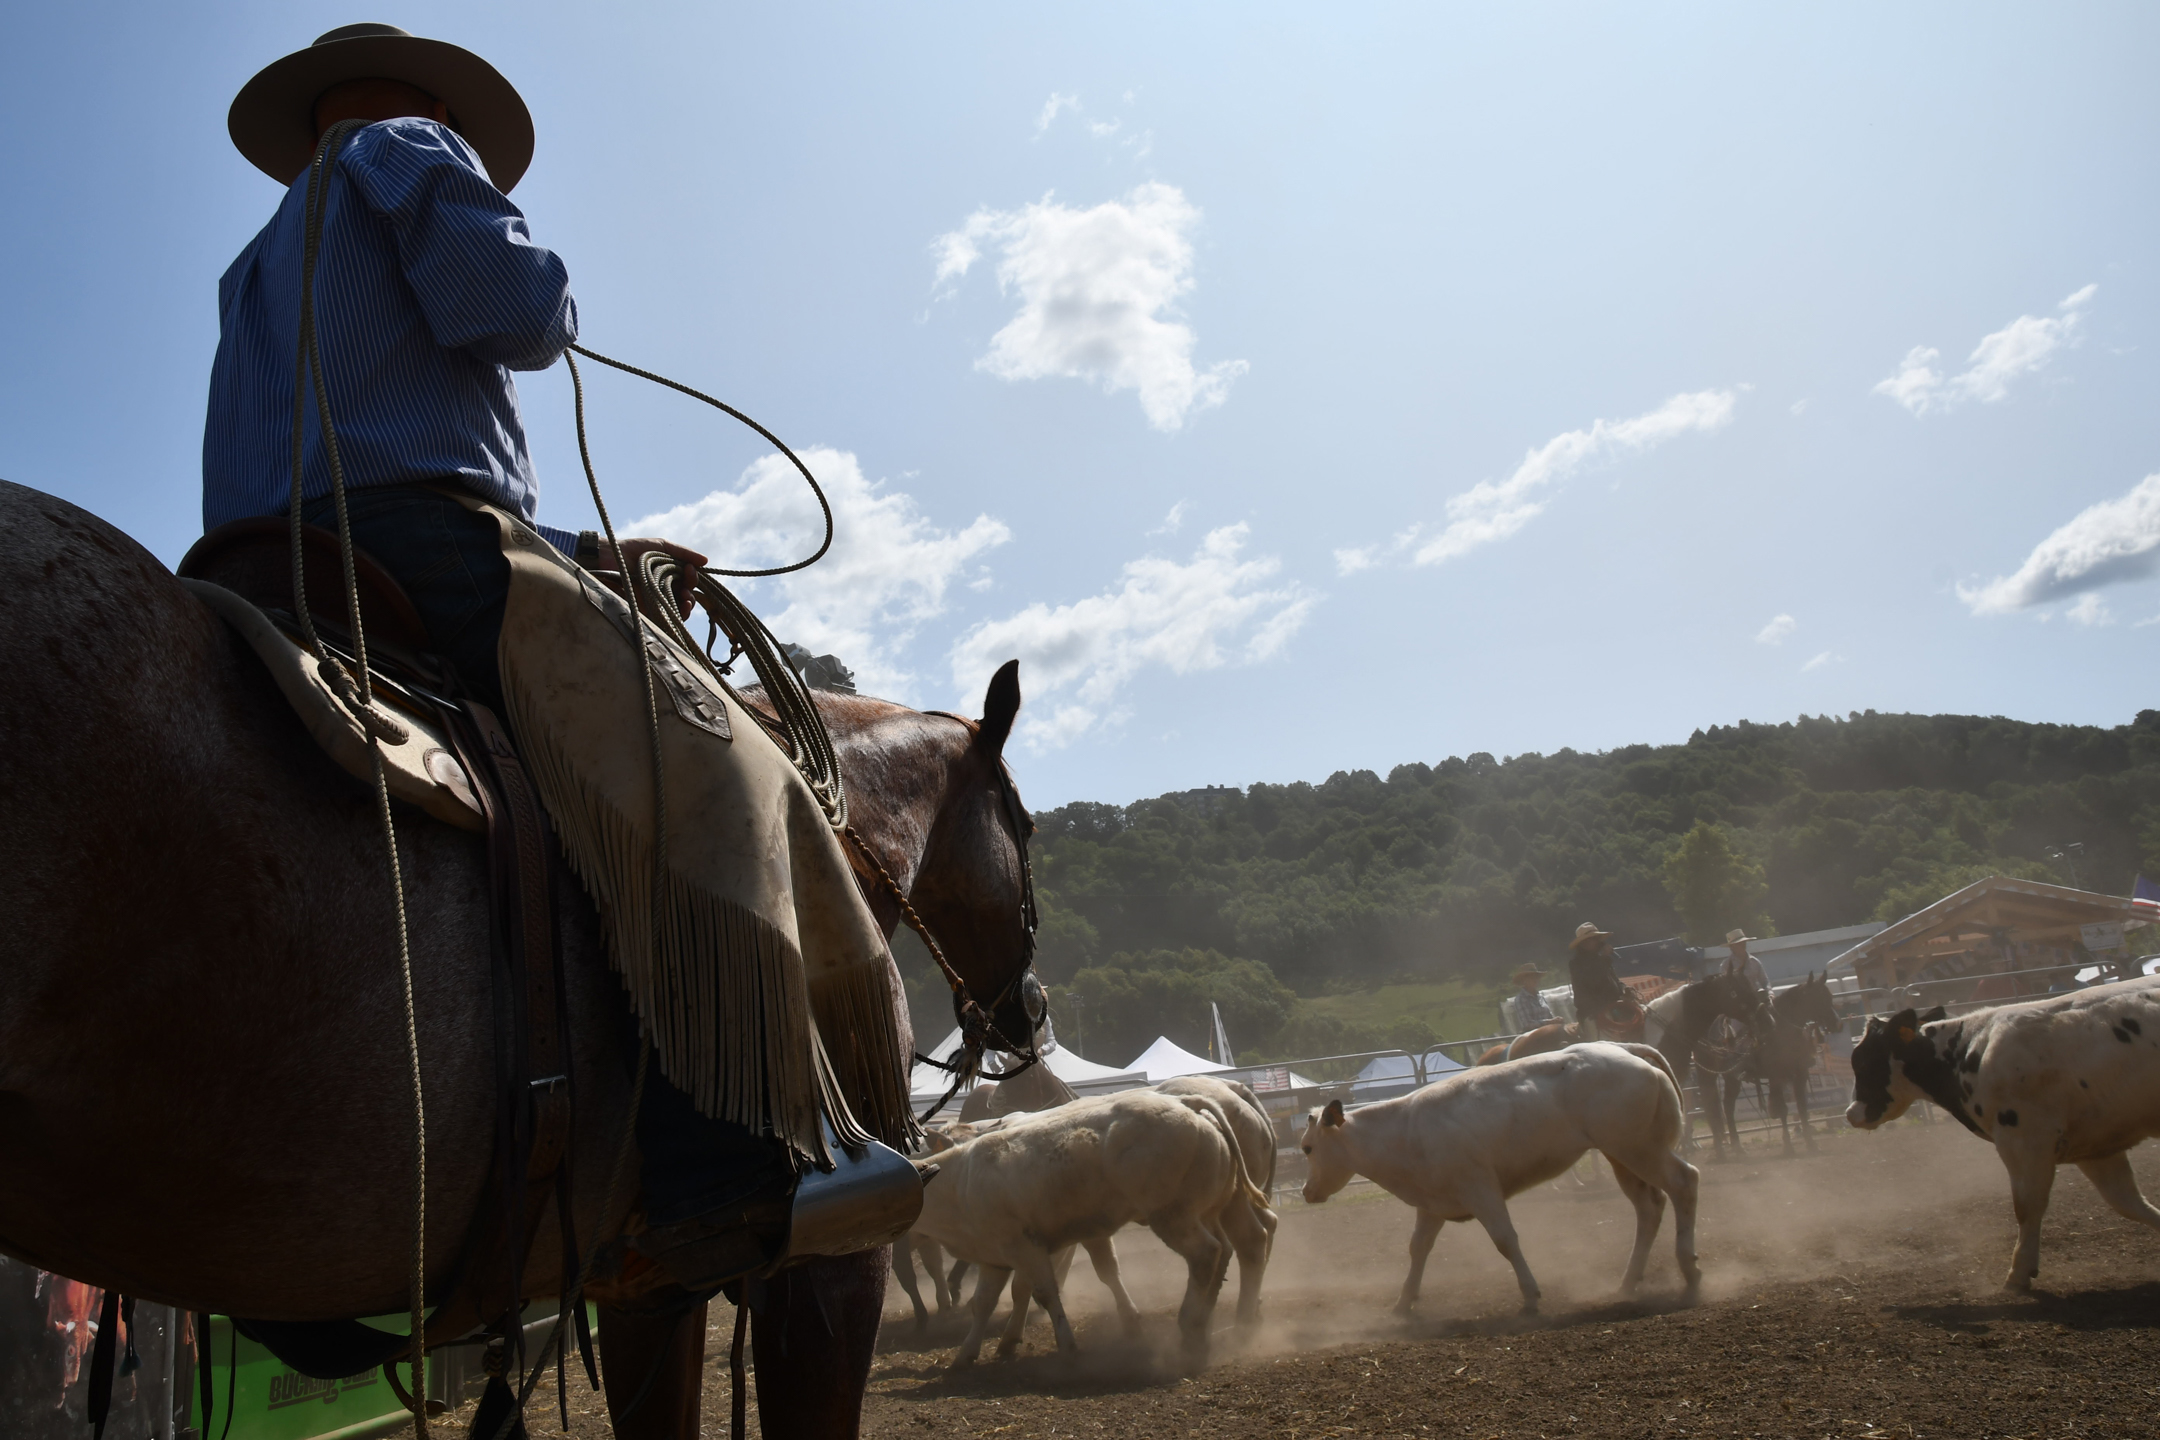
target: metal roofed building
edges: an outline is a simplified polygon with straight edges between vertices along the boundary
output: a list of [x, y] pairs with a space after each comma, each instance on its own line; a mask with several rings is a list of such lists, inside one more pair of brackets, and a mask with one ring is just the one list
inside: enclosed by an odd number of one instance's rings
[[[1750, 939], [1749, 953], [1762, 964], [1774, 988], [1806, 978], [1811, 972], [1826, 972], [1831, 964], [1859, 944], [1888, 928], [1883, 921], [1870, 921], [1862, 924], [1788, 935]], [[1706, 973], [1714, 973], [1730, 956], [1729, 946], [1705, 947], [1702, 953]]]

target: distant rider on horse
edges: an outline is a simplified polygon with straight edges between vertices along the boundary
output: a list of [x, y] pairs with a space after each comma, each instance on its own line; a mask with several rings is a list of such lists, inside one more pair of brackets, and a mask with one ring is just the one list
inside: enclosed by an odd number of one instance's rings
[[1615, 975], [1613, 948], [1610, 943], [1611, 932], [1601, 930], [1594, 923], [1585, 921], [1579, 925], [1570, 946], [1568, 964], [1580, 1040], [1589, 1042], [1601, 1038], [1601, 1023], [1610, 1007], [1631, 996]]
[[1512, 1028], [1519, 1033], [1525, 1033], [1554, 1022], [1556, 1018], [1539, 991], [1538, 982], [1547, 973], [1533, 963], [1525, 962], [1514, 970], [1510, 977], [1518, 987], [1516, 993], [1508, 998], [1508, 1005], [1512, 1013]]

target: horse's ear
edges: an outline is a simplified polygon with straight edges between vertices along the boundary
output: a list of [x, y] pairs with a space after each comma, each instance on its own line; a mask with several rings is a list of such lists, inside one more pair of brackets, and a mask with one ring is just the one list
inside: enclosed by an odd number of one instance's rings
[[1001, 666], [991, 679], [985, 697], [983, 715], [979, 723], [978, 743], [992, 756], [999, 756], [1009, 737], [1022, 700], [1018, 677], [1020, 661], [1013, 659]]
[[1344, 1109], [1339, 1098], [1330, 1101], [1321, 1113], [1321, 1124], [1325, 1127], [1342, 1126], [1345, 1118]]

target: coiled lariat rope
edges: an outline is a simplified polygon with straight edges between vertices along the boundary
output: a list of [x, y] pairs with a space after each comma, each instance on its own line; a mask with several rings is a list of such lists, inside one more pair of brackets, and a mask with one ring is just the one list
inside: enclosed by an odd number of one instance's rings
[[[792, 449], [758, 421], [725, 402], [669, 378], [598, 353], [573, 342], [567, 350], [599, 363], [695, 398], [731, 416], [760, 435], [779, 450], [802, 475], [820, 505], [825, 531], [820, 546], [808, 557], [787, 565], [760, 569], [730, 569], [708, 566], [703, 568], [708, 575], [748, 578], [772, 577], [801, 571], [824, 557], [834, 539], [834, 521], [830, 503], [813, 474]], [[578, 420], [581, 453], [586, 445], [581, 408]], [[578, 374], [572, 362], [574, 385]]]
[[[787, 565], [753, 569], [700, 566], [690, 592], [707, 613], [708, 636], [701, 646], [691, 635], [671, 602], [680, 580], [681, 561], [660, 551], [642, 556], [641, 575], [625, 582], [652, 597], [652, 622], [706, 669], [741, 704], [731, 680], [735, 661], [748, 658], [775, 717], [768, 723], [761, 711], [745, 706], [784, 746], [834, 828], [897, 903], [904, 921], [921, 937], [953, 993], [965, 1040], [962, 1057], [947, 1061], [918, 1055], [914, 1058], [954, 1075], [952, 1086], [924, 1118], [940, 1109], [979, 1071], [983, 1050], [995, 1048], [1025, 1057], [1007, 1078], [1041, 1062], [1032, 1027], [1023, 1046], [1002, 1035], [992, 1016], [1020, 983], [1026, 965], [987, 1008], [977, 1002], [898, 882], [848, 821], [846, 793], [830, 734], [803, 677], [782, 657], [778, 642], [763, 622], [720, 582], [720, 578], [765, 578], [797, 572], [823, 558], [834, 541], [834, 522], [830, 502], [810, 469], [778, 436], [744, 412], [690, 386], [573, 344], [569, 351], [704, 402], [755, 430], [795, 466], [819, 503], [824, 525], [822, 542], [810, 556]], [[597, 506], [599, 490], [592, 466], [585, 424], [583, 384], [574, 357], [566, 355], [573, 383], [579, 450]], [[1025, 823], [1008, 777], [1000, 770], [1000, 789], [1027, 874]], [[1031, 948], [1035, 922], [1030, 874], [1022, 908]], [[713, 651], [723, 632], [731, 644], [724, 658]], [[620, 567], [623, 553], [609, 534]]]
[[[402, 741], [406, 731], [374, 709], [343, 468], [332, 419], [315, 320], [314, 287], [328, 188], [338, 150], [363, 121], [346, 119], [328, 128], [319, 141], [308, 177], [292, 443], [290, 536], [294, 607], [302, 633], [324, 680], [352, 712], [367, 734], [372, 764], [372, 778], [385, 839], [395, 908], [414, 1126], [414, 1232], [410, 1310], [411, 1407], [416, 1437], [427, 1437], [425, 1366], [426, 1162], [425, 1106], [407, 913], [393, 815], [381, 747], [384, 738]], [[350, 674], [326, 650], [315, 630], [306, 597], [303, 534], [304, 407], [303, 380], [312, 391], [330, 473], [357, 674]]]

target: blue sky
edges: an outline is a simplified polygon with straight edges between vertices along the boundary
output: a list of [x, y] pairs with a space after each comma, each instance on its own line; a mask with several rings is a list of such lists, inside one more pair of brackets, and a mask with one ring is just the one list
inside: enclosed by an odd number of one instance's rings
[[[2113, 724], [2154, 703], [2160, 615], [2160, 288], [2155, 277], [2158, 12], [2141, 6], [1657, 7], [599, 7], [527, 3], [384, 7], [68, 5], [23, 10], [0, 57], [0, 475], [74, 499], [175, 561], [199, 528], [199, 445], [218, 276], [279, 199], [225, 139], [229, 99], [256, 67], [351, 19], [384, 19], [485, 53], [532, 104], [540, 150], [514, 197], [571, 269], [588, 344], [723, 395], [813, 455], [842, 502], [836, 560], [798, 582], [749, 591], [784, 636], [838, 652], [876, 690], [923, 706], [973, 708], [990, 666], [1017, 653], [1030, 700], [1015, 761], [1036, 805], [1445, 758], [1679, 740], [1700, 725], [1877, 708]], [[753, 437], [632, 379], [593, 379], [594, 442], [612, 511], [754, 564], [792, 555], [810, 515]], [[520, 381], [551, 522], [589, 524], [561, 367]]]

